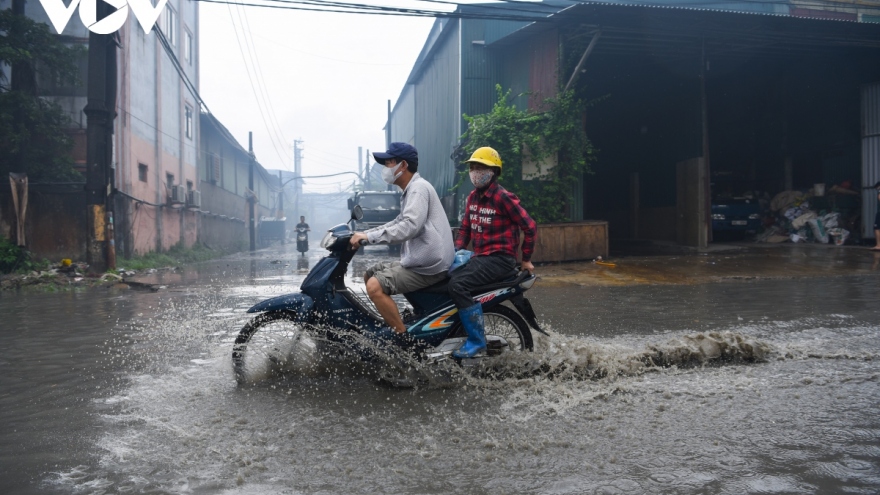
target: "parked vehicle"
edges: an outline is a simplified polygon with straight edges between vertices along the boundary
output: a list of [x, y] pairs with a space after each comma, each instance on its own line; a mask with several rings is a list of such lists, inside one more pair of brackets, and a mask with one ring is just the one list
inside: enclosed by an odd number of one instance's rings
[[712, 215], [712, 227], [713, 231], [738, 231], [750, 233], [755, 233], [761, 228], [761, 222], [762, 212], [760, 207], [756, 201], [742, 198], [731, 198], [711, 203]]
[[[356, 193], [353, 197], [348, 199], [348, 207], [351, 212], [355, 206], [360, 206], [364, 217], [360, 220], [355, 221], [354, 229], [357, 231], [364, 231], [374, 227], [383, 225], [395, 219], [400, 213], [401, 193], [390, 191], [366, 191]], [[399, 245], [393, 245], [388, 248], [393, 253], [399, 253]]]
[[[250, 308], [247, 312], [258, 314], [243, 327], [235, 341], [232, 353], [233, 365], [238, 382], [244, 383], [277, 371], [299, 366], [305, 361], [304, 351], [315, 348], [315, 342], [330, 342], [366, 361], [376, 360], [386, 350], [403, 344], [411, 347], [418, 359], [431, 362], [454, 360], [451, 353], [465, 342], [466, 336], [457, 311], [447, 293], [446, 282], [405, 295], [413, 310], [403, 315], [408, 339], [401, 339], [386, 326], [369, 299], [346, 286], [344, 278], [355, 252], [349, 247], [353, 232], [348, 224], [341, 224], [329, 230], [321, 242], [321, 247], [331, 251], [315, 265], [301, 285], [301, 291], [268, 299]], [[480, 288], [473, 293], [474, 299], [482, 303], [488, 347], [486, 356], [469, 360], [465, 364], [493, 358], [507, 352], [524, 352], [533, 350], [533, 338], [529, 327], [541, 332], [533, 309], [523, 294], [534, 284], [536, 277], [527, 272], [517, 274], [514, 270], [505, 281]], [[360, 205], [354, 205], [353, 221], [363, 220]], [[501, 305], [509, 300], [517, 310]]]

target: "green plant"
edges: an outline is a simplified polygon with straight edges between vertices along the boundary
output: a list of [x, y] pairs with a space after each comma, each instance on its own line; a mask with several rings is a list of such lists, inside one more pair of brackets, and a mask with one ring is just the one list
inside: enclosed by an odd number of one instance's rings
[[[540, 111], [520, 110], [510, 103], [511, 91], [504, 92], [500, 85], [496, 85], [498, 98], [491, 112], [475, 116], [463, 115], [468, 127], [461, 137], [462, 143], [456, 151], [457, 162], [464, 162], [478, 147], [489, 146], [499, 152], [503, 162], [503, 171], [499, 179], [500, 184], [518, 196], [533, 218], [540, 223], [564, 221], [571, 218], [571, 206], [576, 186], [583, 175], [592, 173], [589, 165], [595, 158], [595, 151], [584, 130], [583, 120], [586, 108], [592, 104], [575, 98], [574, 93], [570, 91], [544, 101]], [[455, 187], [460, 187], [467, 174], [467, 168], [462, 166], [460, 179]], [[536, 168], [531, 172], [523, 172], [525, 162]]]
[[42, 269], [48, 266], [47, 260], [34, 260], [32, 254], [24, 248], [18, 246], [14, 243], [0, 235], [0, 273], [6, 274], [16, 272], [23, 272]]
[[5, 71], [0, 71], [0, 177], [6, 177], [9, 173], [26, 171], [31, 182], [66, 181], [82, 180], [81, 174], [75, 170], [72, 155], [73, 141], [69, 134], [72, 125], [66, 112], [57, 104], [41, 96], [56, 94], [64, 94], [77, 84], [77, 60], [85, 56], [86, 50], [80, 46], [68, 47], [58, 37], [50, 33], [47, 25], [5, 9], [0, 11], [0, 66], [12, 66], [13, 78], [17, 72], [22, 83], [21, 87], [13, 87], [7, 79]]
[[151, 268], [156, 268], [174, 266], [189, 263], [193, 263], [211, 260], [226, 254], [224, 252], [213, 250], [201, 244], [196, 244], [190, 248], [185, 248], [182, 244], [178, 243], [171, 247], [168, 251], [163, 253], [151, 252], [133, 258], [120, 260], [117, 263], [121, 269], [140, 270]]

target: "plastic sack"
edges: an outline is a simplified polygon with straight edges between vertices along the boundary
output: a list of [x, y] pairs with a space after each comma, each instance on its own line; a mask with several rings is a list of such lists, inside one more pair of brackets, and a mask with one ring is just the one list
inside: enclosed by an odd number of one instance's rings
[[822, 243], [829, 243], [829, 237], [828, 233], [824, 227], [823, 223], [820, 219], [815, 218], [807, 220], [807, 222], [811, 229], [815, 240]]
[[839, 221], [840, 213], [832, 212], [820, 217], [823, 227], [827, 230], [833, 228], [839, 227]]
[[828, 233], [833, 239], [835, 245], [840, 246], [844, 244], [848, 238], [851, 233], [847, 230], [842, 228], [828, 228]]
[[461, 250], [456, 251], [453, 262], [448, 271], [449, 274], [451, 275], [453, 271], [465, 265], [469, 261], [473, 254], [473, 252], [468, 250], [461, 249]]
[[817, 218], [816, 213], [812, 211], [808, 211], [795, 218], [792, 222], [792, 227], [795, 229], [799, 229], [806, 225], [809, 220]]

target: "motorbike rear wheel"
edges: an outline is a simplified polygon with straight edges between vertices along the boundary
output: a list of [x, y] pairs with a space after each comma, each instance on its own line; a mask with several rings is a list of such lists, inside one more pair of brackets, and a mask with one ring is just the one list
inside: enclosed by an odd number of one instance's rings
[[252, 319], [241, 329], [233, 347], [232, 360], [236, 381], [240, 384], [256, 383], [271, 377], [294, 371], [304, 371], [317, 362], [317, 344], [307, 325], [301, 322], [295, 321], [295, 315], [284, 311], [276, 311], [261, 314]]
[[[509, 351], [520, 352], [531, 351], [535, 348], [531, 331], [523, 317], [515, 311], [505, 306], [499, 305], [483, 311], [485, 333], [487, 337], [494, 336], [502, 337], [507, 343]], [[467, 336], [460, 321], [450, 334], [454, 337], [463, 337]], [[488, 352], [490, 356], [494, 353], [490, 345]]]

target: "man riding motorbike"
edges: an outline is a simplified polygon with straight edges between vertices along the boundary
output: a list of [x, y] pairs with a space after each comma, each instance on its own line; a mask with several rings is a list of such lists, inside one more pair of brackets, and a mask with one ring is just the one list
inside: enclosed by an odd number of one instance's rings
[[363, 239], [369, 244], [402, 244], [400, 261], [379, 263], [366, 270], [364, 277], [368, 295], [389, 328], [389, 338], [405, 335], [406, 329], [396, 304], [390, 295], [412, 292], [432, 285], [445, 279], [454, 256], [453, 241], [445, 211], [433, 186], [418, 174], [418, 151], [407, 143], [394, 142], [385, 153], [372, 153], [377, 162], [384, 165], [382, 176], [386, 183], [396, 185], [403, 190], [400, 214], [391, 222], [353, 235], [350, 242], [353, 249], [359, 248]]
[[300, 223], [296, 225], [296, 230], [297, 250], [301, 252], [303, 257], [308, 250], [308, 234], [306, 233], [310, 231], [309, 224], [305, 222], [305, 217], [301, 215], [300, 219]]

